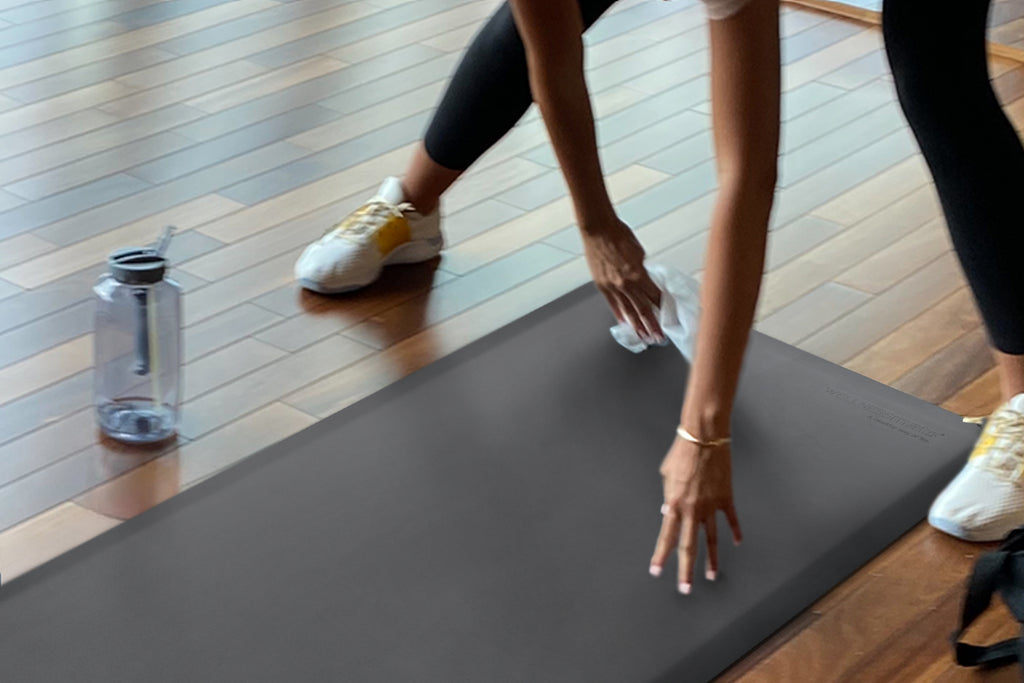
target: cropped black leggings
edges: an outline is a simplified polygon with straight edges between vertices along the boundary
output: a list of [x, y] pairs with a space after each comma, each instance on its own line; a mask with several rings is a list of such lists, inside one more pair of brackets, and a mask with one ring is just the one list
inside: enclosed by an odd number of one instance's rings
[[1001, 108], [989, 80], [985, 43], [989, 0], [884, 0], [883, 27], [886, 48], [901, 104], [933, 176], [954, 245], [995, 348], [1007, 354], [1024, 354], [1024, 224], [1024, 148]]
[[[516, 28], [508, 2], [502, 4], [469, 46], [454, 74], [426, 132], [424, 143], [430, 158], [438, 164], [453, 170], [465, 170], [508, 132], [525, 113], [533, 102], [524, 47]], [[578, 0], [584, 25], [588, 29], [616, 0]]]
[[[1021, 225], [1024, 206], [1024, 149], [992, 90], [987, 69], [985, 38], [989, 0], [884, 0], [883, 26], [886, 48], [901, 103], [934, 178], [953, 242], [994, 346], [1005, 353], [1024, 355], [1024, 232]], [[453, 170], [465, 170], [512, 128], [532, 103], [525, 53], [508, 4], [502, 5], [473, 40], [457, 69], [424, 137], [427, 151], [433, 161]], [[615, 0], [579, 0], [585, 27], [590, 27]]]

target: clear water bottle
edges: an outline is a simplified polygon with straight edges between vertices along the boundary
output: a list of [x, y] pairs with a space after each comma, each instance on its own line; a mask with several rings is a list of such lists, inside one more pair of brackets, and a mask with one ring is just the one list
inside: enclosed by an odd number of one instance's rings
[[94, 354], [95, 358], [95, 401], [98, 423], [102, 431], [115, 440], [130, 443], [155, 443], [175, 435], [180, 399], [181, 333], [181, 287], [166, 277], [168, 265], [164, 253], [172, 231], [168, 229], [158, 246], [124, 249], [114, 252], [108, 259], [108, 272], [99, 279], [94, 288], [96, 300]]

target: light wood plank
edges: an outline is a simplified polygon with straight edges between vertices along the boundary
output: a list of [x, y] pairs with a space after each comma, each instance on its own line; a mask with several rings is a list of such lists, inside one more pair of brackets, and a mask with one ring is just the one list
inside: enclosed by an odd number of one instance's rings
[[319, 239], [332, 225], [364, 203], [376, 188], [366, 187], [350, 196], [297, 218], [254, 235], [192, 260], [179, 264], [178, 269], [195, 275], [209, 281], [216, 281], [267, 260], [284, 251], [290, 251]]
[[827, 282], [761, 321], [756, 327], [761, 332], [789, 344], [794, 344], [864, 303], [870, 298], [868, 294], [833, 282]]
[[819, 285], [829, 280], [928, 221], [938, 217], [940, 210], [933, 188], [925, 186], [919, 189], [832, 238], [793, 261], [766, 275], [762, 289], [760, 310], [763, 315], [768, 315]]
[[[129, 76], [119, 79], [124, 83], [141, 88], [155, 89], [214, 68], [224, 68], [237, 60], [242, 60], [263, 50], [343, 25], [374, 14], [377, 8], [365, 2], [350, 2], [341, 6], [320, 12], [199, 51], [169, 62], [140, 70]], [[244, 62], [251, 68], [264, 72], [268, 68], [249, 62]]]
[[194, 143], [181, 135], [165, 132], [123, 145], [49, 171], [37, 174], [6, 186], [9, 191], [30, 200], [38, 200], [100, 179], [108, 175], [129, 171], [135, 165], [147, 162], [154, 158], [182, 150]]
[[[101, 111], [127, 119], [156, 111], [167, 106], [182, 105], [183, 101], [228, 87], [240, 81], [265, 74], [268, 70], [244, 60], [237, 60], [221, 66], [202, 71], [189, 77], [176, 80], [162, 86], [141, 90], [134, 86], [132, 94], [112, 100], [98, 107]], [[126, 79], [119, 79], [119, 83]]]
[[479, 26], [475, 24], [470, 24], [438, 35], [433, 38], [422, 41], [422, 44], [437, 50], [448, 53], [454, 52], [458, 52], [466, 48], [479, 31]]
[[65, 503], [45, 513], [0, 533], [0, 571], [5, 585], [14, 579], [117, 526], [118, 521], [91, 511], [73, 503]]
[[953, 254], [945, 254], [931, 263], [830, 326], [803, 341], [800, 348], [837, 363], [842, 363], [891, 332], [903, 321], [919, 314], [962, 285], [963, 279], [959, 264]]
[[184, 104], [209, 113], [217, 113], [263, 96], [336, 71], [347, 66], [345, 62], [326, 57], [315, 57], [308, 60], [277, 70], [261, 74], [197, 98], [186, 100]]
[[835, 278], [836, 282], [871, 293], [882, 293], [897, 282], [944, 253], [953, 250], [944, 219], [940, 217], [930, 221], [891, 245], [874, 254]]
[[93, 339], [91, 335], [85, 335], [76, 339], [35, 355], [23, 361], [0, 369], [0, 406], [49, 385], [76, 374], [92, 366]]
[[784, 89], [791, 90], [821, 77], [845, 65], [851, 61], [882, 48], [882, 39], [880, 31], [871, 27], [856, 34], [784, 67], [782, 72]]
[[915, 156], [897, 164], [819, 207], [813, 210], [813, 215], [847, 226], [853, 225], [930, 182], [930, 175], [926, 165], [920, 156]]
[[[495, 260], [499, 255], [518, 249], [534, 241], [541, 240], [559, 230], [571, 225], [573, 221], [572, 205], [567, 197], [550, 203], [520, 218], [515, 219], [457, 245], [444, 254], [443, 268], [457, 274], [462, 274]], [[666, 179], [665, 174], [639, 166], [632, 166], [608, 178], [607, 183], [614, 202], [620, 202]], [[485, 177], [483, 186], [494, 188], [492, 184]]]
[[158, 44], [177, 36], [186, 34], [198, 29], [258, 12], [277, 5], [271, 0], [233, 0], [223, 4], [152, 26], [139, 29], [70, 49], [26, 63], [0, 69], [0, 91], [11, 87], [57, 74], [67, 69]]
[[24, 262], [55, 249], [57, 246], [30, 233], [25, 233], [16, 237], [0, 241], [0, 271]]
[[481, 0], [459, 6], [404, 25], [400, 28], [389, 31], [381, 35], [375, 35], [359, 41], [353, 42], [328, 53], [332, 57], [345, 63], [355, 63], [378, 56], [416, 42], [426, 43], [431, 39], [448, 30], [462, 27], [468, 24], [475, 28], [493, 13], [498, 4], [495, 0]]
[[853, 89], [888, 73], [889, 68], [884, 50], [879, 50], [868, 54], [853, 61], [816, 81], [846, 89]]
[[436, 106], [447, 84], [439, 81], [416, 89], [381, 103], [342, 117], [336, 120], [305, 132], [288, 138], [289, 142], [313, 151], [321, 151], [340, 144], [393, 123], [409, 116], [429, 110]]
[[[177, 104], [165, 109], [118, 123], [116, 117], [97, 111], [98, 119], [89, 123], [88, 129], [78, 130], [72, 115], [0, 138], [0, 182], [5, 184], [17, 179], [40, 173], [165, 131], [179, 124], [200, 117], [202, 113]], [[65, 133], [60, 132], [65, 126], [73, 137], [65, 140]], [[6, 159], [5, 150], [15, 150], [11, 157]]]
[[77, 112], [132, 93], [134, 89], [114, 81], [107, 81], [33, 104], [19, 107], [0, 114], [0, 135], [5, 135]]
[[0, 276], [22, 286], [29, 288], [37, 287], [96, 263], [104, 261], [111, 251], [121, 247], [153, 242], [167, 224], [174, 224], [183, 232], [239, 210], [240, 204], [216, 195], [208, 195], [163, 212], [157, 213], [119, 228], [112, 229], [67, 247], [54, 250], [20, 265], [0, 272]]
[[329, 203], [361, 192], [366, 188], [367, 179], [384, 178], [409, 157], [413, 149], [411, 144], [317, 181], [280, 195], [257, 206], [244, 208], [231, 215], [211, 222], [199, 228], [200, 232], [227, 243], [236, 242], [280, 223], [308, 213]]
[[[116, 122], [118, 118], [95, 109], [84, 109], [56, 119], [33, 125], [0, 137], [0, 160], [8, 160], [36, 149], [64, 141], [74, 144], [84, 134], [102, 128]], [[0, 183], [7, 183], [10, 177], [0, 172]], [[46, 170], [36, 166], [30, 166], [31, 171]], [[6, 167], [9, 161], [0, 162], [0, 168]]]

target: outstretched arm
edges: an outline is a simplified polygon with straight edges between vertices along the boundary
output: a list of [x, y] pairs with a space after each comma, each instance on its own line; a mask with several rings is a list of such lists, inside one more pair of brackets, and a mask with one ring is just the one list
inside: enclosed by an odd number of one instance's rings
[[618, 219], [605, 185], [598, 153], [593, 113], [584, 74], [583, 23], [577, 0], [509, 0], [526, 52], [531, 89], [540, 110], [571, 194], [579, 227], [582, 233], [587, 261], [596, 284], [619, 319], [627, 321], [641, 334], [649, 339], [661, 339], [661, 333], [654, 308], [660, 301], [660, 292], [650, 279], [644, 267], [644, 251], [630, 229]]
[[[779, 134], [780, 67], [777, 0], [753, 0], [731, 18], [710, 21], [712, 113], [719, 186], [713, 217], [702, 287], [702, 310], [693, 365], [681, 417], [681, 427], [697, 440], [706, 442], [728, 437], [732, 410], [745, 351], [753, 321], [763, 272], [768, 226], [776, 182]], [[702, 446], [677, 437], [662, 465], [665, 488], [666, 513], [652, 563], [652, 573], [657, 574], [673, 549], [678, 548], [680, 591], [688, 592], [693, 580], [693, 568], [701, 526], [705, 530], [708, 548], [707, 578], [713, 578], [717, 571], [716, 513], [725, 512], [737, 543], [741, 536], [732, 496], [730, 452], [728, 446]]]

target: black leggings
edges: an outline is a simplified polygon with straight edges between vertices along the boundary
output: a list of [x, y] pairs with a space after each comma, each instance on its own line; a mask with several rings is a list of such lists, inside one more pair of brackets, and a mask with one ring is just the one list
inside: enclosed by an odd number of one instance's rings
[[[424, 142], [428, 154], [433, 161], [447, 168], [461, 171], [466, 169], [506, 134], [527, 111], [533, 100], [530, 88], [525, 52], [508, 3], [503, 3], [469, 46], [452, 78], [427, 130]], [[588, 29], [616, 0], [578, 0], [584, 25]]]
[[[1004, 353], [1024, 354], [1024, 264], [1024, 234], [1018, 227], [1019, 208], [1024, 202], [1024, 148], [999, 105], [988, 78], [985, 41], [988, 0], [884, 0], [883, 26], [886, 48], [901, 104], [934, 177], [953, 242], [995, 347]], [[532, 103], [525, 52], [507, 3], [500, 7], [468, 47], [426, 132], [425, 147], [432, 160], [449, 169], [465, 170], [514, 126]], [[585, 27], [591, 26], [615, 0], [579, 0]]]
[[1024, 148], [999, 104], [988, 75], [985, 43], [989, 0], [884, 0], [883, 27], [886, 49], [901, 104], [933, 176], [954, 245], [995, 348], [1007, 354], [1024, 354], [1024, 234], [1021, 229], [1021, 211], [1024, 206]]

